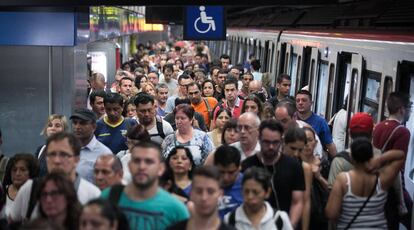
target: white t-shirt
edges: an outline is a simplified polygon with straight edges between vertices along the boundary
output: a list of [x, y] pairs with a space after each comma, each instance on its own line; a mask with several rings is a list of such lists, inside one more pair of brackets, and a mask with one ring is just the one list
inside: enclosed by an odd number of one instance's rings
[[345, 141], [347, 133], [346, 127], [347, 125], [347, 111], [343, 109], [340, 109], [342, 110], [338, 111], [334, 118], [332, 131], [332, 135], [333, 141], [336, 147], [338, 153], [344, 150], [345, 150]]

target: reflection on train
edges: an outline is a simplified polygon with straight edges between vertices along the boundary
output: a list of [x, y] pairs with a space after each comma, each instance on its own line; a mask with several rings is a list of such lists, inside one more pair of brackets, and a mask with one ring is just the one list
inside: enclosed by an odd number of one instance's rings
[[[414, 37], [404, 34], [372, 32], [336, 32], [287, 30], [289, 31], [269, 30], [234, 29], [228, 29], [227, 41], [210, 41], [208, 45], [215, 56], [225, 53], [230, 55], [232, 62], [239, 63], [245, 61], [252, 54], [262, 62], [262, 72], [269, 72], [273, 77], [273, 85], [275, 77], [282, 73], [288, 73], [292, 78], [291, 95], [306, 86], [314, 96], [313, 111], [329, 120], [346, 104], [348, 113], [348, 121], [352, 112], [362, 111], [371, 113], [377, 123], [388, 116], [385, 102], [390, 92], [395, 91], [402, 91], [410, 94], [410, 100], [414, 102]], [[406, 163], [405, 179], [408, 190], [413, 197], [414, 189], [413, 172], [414, 164], [414, 148], [413, 137], [411, 137]], [[414, 134], [414, 116], [412, 113], [406, 125], [410, 132]]]

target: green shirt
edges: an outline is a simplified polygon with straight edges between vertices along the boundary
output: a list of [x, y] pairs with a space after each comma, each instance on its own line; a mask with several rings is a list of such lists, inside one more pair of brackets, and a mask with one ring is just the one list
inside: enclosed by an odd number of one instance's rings
[[[139, 229], [140, 230], [161, 230], [165, 229], [169, 226], [183, 220], [187, 219], [189, 215], [187, 208], [183, 203], [175, 198], [163, 189], [159, 189], [154, 197], [141, 201], [135, 201], [131, 199], [122, 191], [118, 204], [119, 207], [127, 217], [131, 230]], [[110, 187], [102, 192], [101, 197], [105, 199], [109, 198]]]

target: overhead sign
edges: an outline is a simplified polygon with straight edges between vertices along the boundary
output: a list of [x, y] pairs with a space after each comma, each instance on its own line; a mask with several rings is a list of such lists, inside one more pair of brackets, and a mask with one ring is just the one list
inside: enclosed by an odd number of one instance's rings
[[226, 40], [226, 31], [225, 16], [224, 7], [220, 6], [203, 6], [190, 6], [186, 7], [185, 13], [184, 28], [184, 40]]

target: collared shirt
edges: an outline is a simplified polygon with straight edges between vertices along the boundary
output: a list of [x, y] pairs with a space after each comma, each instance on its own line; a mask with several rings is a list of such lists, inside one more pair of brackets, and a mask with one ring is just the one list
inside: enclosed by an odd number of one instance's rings
[[80, 160], [77, 166], [77, 173], [83, 178], [92, 183], [94, 183], [94, 174], [93, 172], [96, 159], [101, 155], [107, 154], [111, 154], [112, 152], [110, 149], [103, 144], [97, 140], [95, 136], [93, 136], [93, 137], [89, 143], [85, 146], [81, 148], [80, 156]]
[[241, 161], [242, 161], [248, 157], [260, 152], [261, 150], [260, 144], [258, 140], [257, 143], [252, 153], [248, 156], [246, 156], [246, 155], [241, 146], [241, 145], [240, 141], [233, 143], [229, 146], [232, 146], [238, 149], [241, 155]]

